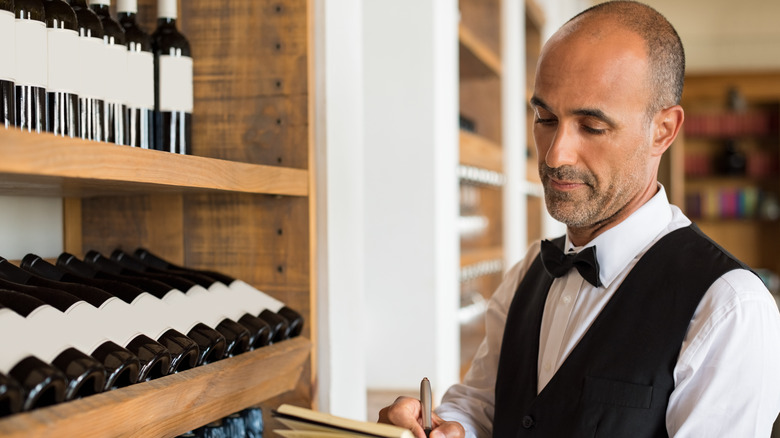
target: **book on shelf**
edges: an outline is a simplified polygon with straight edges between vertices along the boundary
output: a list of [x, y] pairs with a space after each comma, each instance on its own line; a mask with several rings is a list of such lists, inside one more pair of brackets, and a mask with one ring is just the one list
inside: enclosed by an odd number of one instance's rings
[[320, 438], [353, 437], [404, 438], [415, 438], [410, 430], [391, 425], [354, 420], [287, 404], [283, 404], [271, 414], [289, 429], [278, 429], [273, 432], [287, 438]]

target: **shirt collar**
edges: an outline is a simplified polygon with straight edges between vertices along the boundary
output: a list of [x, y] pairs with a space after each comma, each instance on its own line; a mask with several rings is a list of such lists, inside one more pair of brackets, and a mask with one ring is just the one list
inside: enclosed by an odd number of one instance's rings
[[577, 248], [571, 242], [567, 233], [566, 238], [566, 251], [578, 251], [585, 247], [592, 246], [598, 246], [596, 254], [600, 269], [599, 276], [604, 288], [609, 287], [611, 283], [627, 266], [637, 256], [668, 226], [672, 219], [672, 211], [663, 186], [659, 183], [659, 190], [653, 197], [630, 216], [617, 225], [609, 229], [581, 248]]

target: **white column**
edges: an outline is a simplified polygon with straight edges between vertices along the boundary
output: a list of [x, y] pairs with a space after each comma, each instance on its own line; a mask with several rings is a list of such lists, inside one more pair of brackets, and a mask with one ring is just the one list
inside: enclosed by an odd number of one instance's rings
[[365, 309], [363, 297], [363, 143], [362, 0], [313, 0], [313, 83], [310, 91], [314, 94], [314, 115], [312, 125], [315, 144], [317, 231], [317, 282], [317, 339], [318, 410], [349, 418], [366, 419], [365, 343]]
[[363, 3], [365, 159], [365, 292], [367, 308], [367, 382], [370, 389], [415, 390], [424, 376], [430, 378], [435, 398], [459, 378], [459, 328], [456, 314], [459, 304], [459, 244], [456, 221], [458, 216], [458, 125], [457, 2], [449, 0], [397, 0]]

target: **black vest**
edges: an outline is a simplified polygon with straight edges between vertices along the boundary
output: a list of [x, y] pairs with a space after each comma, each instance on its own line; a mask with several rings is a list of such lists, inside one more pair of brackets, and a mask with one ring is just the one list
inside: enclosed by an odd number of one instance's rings
[[[546, 298], [553, 279], [543, 268], [540, 257], [536, 258], [518, 287], [508, 312], [497, 374], [493, 436], [497, 438], [524, 437], [556, 438], [585, 437], [633, 438], [666, 437], [665, 416], [669, 397], [674, 387], [673, 371], [689, 324], [701, 298], [714, 281], [728, 271], [746, 267], [691, 225], [668, 234], [651, 247], [630, 272], [545, 388], [537, 395], [537, 370], [540, 330]], [[563, 237], [554, 242], [563, 247]]]

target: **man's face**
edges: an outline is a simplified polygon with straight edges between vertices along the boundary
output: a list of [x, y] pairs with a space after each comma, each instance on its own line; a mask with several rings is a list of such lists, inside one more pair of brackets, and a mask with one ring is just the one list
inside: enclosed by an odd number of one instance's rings
[[647, 63], [643, 41], [635, 34], [620, 29], [598, 28], [599, 34], [582, 31], [567, 36], [555, 35], [542, 52], [538, 68], [534, 94], [531, 103], [536, 116], [533, 131], [539, 158], [539, 171], [544, 188], [547, 207], [552, 216], [572, 228], [590, 228], [609, 223], [639, 207], [639, 196], [651, 184], [655, 185], [655, 173], [652, 169], [650, 155], [652, 128], [647, 112], [650, 95], [647, 85]]

